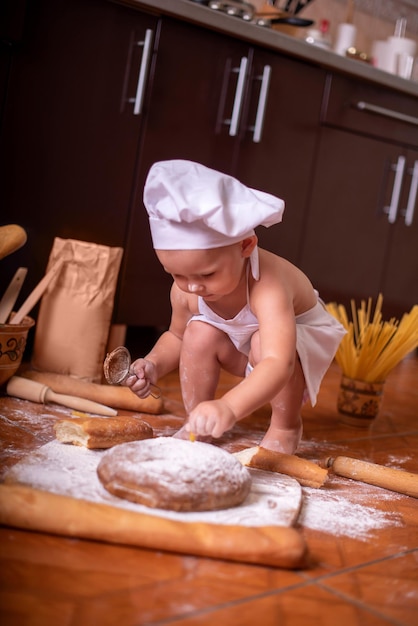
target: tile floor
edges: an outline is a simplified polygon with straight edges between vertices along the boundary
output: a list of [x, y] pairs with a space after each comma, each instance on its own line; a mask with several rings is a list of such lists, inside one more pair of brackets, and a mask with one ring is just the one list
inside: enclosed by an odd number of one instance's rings
[[[254, 626], [303, 625], [376, 626], [389, 625], [416, 626], [418, 622], [418, 500], [351, 480], [335, 477], [321, 491], [303, 488], [304, 503], [297, 527], [305, 538], [310, 554], [310, 566], [300, 570], [281, 569], [215, 560], [49, 535], [4, 527], [0, 528], [0, 620], [6, 626], [104, 626], [185, 625]], [[326, 376], [317, 406], [304, 408], [304, 440], [297, 454], [311, 460], [342, 454], [418, 473], [418, 357], [411, 355], [391, 373], [386, 383], [383, 403], [379, 416], [369, 429], [349, 427], [340, 422], [335, 408], [340, 376], [339, 368], [333, 364]], [[53, 439], [52, 424], [66, 413], [52, 405], [44, 407], [20, 400], [0, 396], [1, 463], [3, 472], [24, 454]], [[268, 408], [263, 408], [240, 424], [218, 443], [230, 451], [257, 444], [268, 422]], [[173, 374], [161, 381], [167, 408], [167, 414], [149, 419], [158, 434], [170, 434], [182, 423], [182, 413], [177, 375]], [[220, 393], [235, 381], [225, 375], [221, 380]]]

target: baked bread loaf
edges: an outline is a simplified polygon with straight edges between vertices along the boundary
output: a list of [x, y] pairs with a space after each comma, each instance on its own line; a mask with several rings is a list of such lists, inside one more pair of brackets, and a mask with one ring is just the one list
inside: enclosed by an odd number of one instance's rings
[[114, 495], [150, 507], [183, 512], [213, 510], [233, 507], [242, 503], [250, 491], [251, 479], [249, 472], [234, 456], [222, 449], [211, 444], [168, 437], [159, 437], [154, 439], [123, 444], [105, 452], [97, 468], [98, 477], [106, 489]]
[[153, 431], [150, 425], [141, 419], [129, 416], [120, 416], [122, 417], [109, 418], [91, 417], [62, 420], [55, 423], [54, 428], [57, 439], [62, 442], [86, 447], [90, 449], [103, 448], [110, 448], [116, 445], [127, 442], [145, 439], [153, 437]]

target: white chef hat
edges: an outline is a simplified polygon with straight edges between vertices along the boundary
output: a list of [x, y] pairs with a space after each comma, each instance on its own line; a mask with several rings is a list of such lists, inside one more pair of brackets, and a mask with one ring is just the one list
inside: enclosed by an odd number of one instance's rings
[[164, 250], [205, 249], [221, 247], [238, 242], [245, 238], [254, 234], [254, 227], [261, 225], [268, 227], [281, 221], [284, 208], [284, 201], [265, 192], [251, 189], [232, 177], [194, 162], [183, 160], [158, 161], [151, 167], [144, 187], [144, 203], [148, 213], [154, 249]]

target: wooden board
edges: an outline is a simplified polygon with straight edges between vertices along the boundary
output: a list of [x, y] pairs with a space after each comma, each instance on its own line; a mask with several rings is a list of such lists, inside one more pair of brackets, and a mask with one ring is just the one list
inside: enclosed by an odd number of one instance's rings
[[286, 567], [301, 567], [305, 561], [306, 547], [302, 537], [291, 525], [296, 521], [302, 502], [302, 492], [298, 482], [286, 476], [251, 469], [253, 484], [251, 493], [242, 505], [228, 510], [197, 513], [178, 513], [149, 509], [112, 496], [103, 488], [96, 474], [96, 467], [103, 453], [58, 443], [54, 441], [40, 448], [17, 463], [6, 475], [6, 484], [0, 486], [0, 523], [28, 529], [152, 548], [204, 556]]

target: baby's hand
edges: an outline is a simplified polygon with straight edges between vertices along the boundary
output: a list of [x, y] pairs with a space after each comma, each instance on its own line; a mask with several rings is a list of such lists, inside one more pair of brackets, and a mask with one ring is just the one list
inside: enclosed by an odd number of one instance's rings
[[156, 372], [154, 363], [145, 359], [141, 358], [131, 363], [129, 375], [123, 383], [127, 386], [140, 398], [144, 398], [150, 395], [151, 391], [151, 385], [156, 382]]
[[215, 438], [221, 437], [223, 433], [232, 428], [237, 421], [235, 415], [226, 403], [221, 400], [215, 400], [202, 402], [195, 407], [190, 413], [188, 421], [185, 425], [185, 430], [199, 436], [211, 436]]

